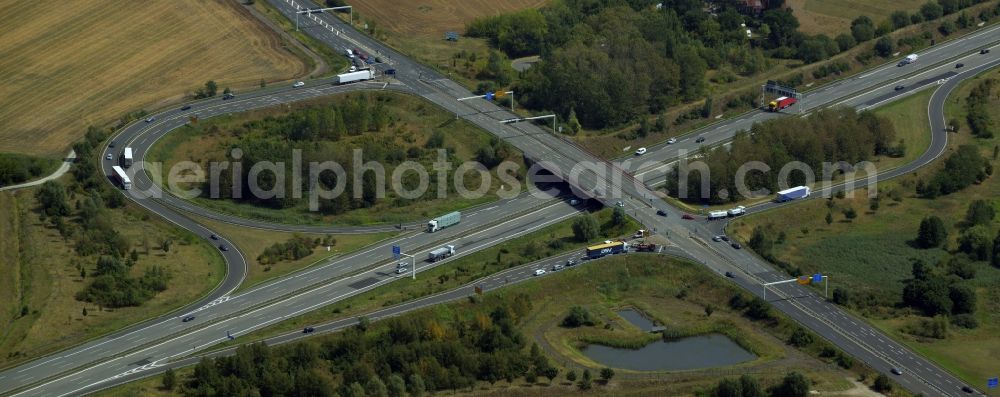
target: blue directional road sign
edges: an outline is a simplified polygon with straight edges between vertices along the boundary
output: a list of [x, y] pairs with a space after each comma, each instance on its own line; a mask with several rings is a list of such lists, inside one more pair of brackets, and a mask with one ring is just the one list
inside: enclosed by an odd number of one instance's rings
[[489, 101], [493, 101], [495, 96], [495, 93], [493, 92], [487, 92], [484, 96], [485, 99]]
[[398, 260], [400, 258], [401, 254], [401, 250], [399, 246], [395, 245], [393, 245], [392, 248], [394, 259]]
[[998, 388], [999, 385], [1000, 387], [1000, 378], [995, 377], [987, 380], [987, 388], [993, 389]]
[[814, 283], [818, 283], [822, 281], [823, 277], [820, 273], [817, 273], [812, 276], [812, 282]]

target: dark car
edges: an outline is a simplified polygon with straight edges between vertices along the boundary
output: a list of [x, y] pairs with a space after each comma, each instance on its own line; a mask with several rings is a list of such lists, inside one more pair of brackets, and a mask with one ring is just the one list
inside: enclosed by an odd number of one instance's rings
[[957, 68], [961, 68], [964, 67], [964, 63], [958, 63], [954, 66]]
[[895, 375], [902, 375], [902, 371], [900, 369], [893, 367], [895, 368], [891, 368], [891, 373]]
[[210, 237], [213, 240], [218, 240], [218, 236], [215, 234], [211, 234]]
[[305, 334], [314, 332], [314, 328], [312, 327], [305, 327], [304, 329], [303, 327], [302, 333], [304, 333]]
[[720, 235], [721, 240], [727, 242], [731, 241], [730, 240], [727, 235]]
[[727, 271], [726, 273], [725, 271], [725, 276], [728, 278], [733, 278], [736, 276], [731, 272]]
[[701, 136], [699, 136], [695, 141], [696, 143], [700, 143], [705, 141], [705, 137]]
[[184, 111], [189, 110], [193, 107], [190, 105], [185, 105], [179, 110]]
[[396, 74], [396, 70], [394, 69], [389, 69], [385, 70], [384, 74], [389, 75], [394, 75]]
[[692, 220], [695, 219], [692, 215], [688, 214], [684, 214], [683, 216], [682, 214], [682, 219], [688, 220]]
[[734, 249], [740, 249], [742, 248], [740, 244], [737, 242], [732, 242], [731, 245]]
[[990, 52], [990, 50], [988, 49], [983, 49], [978, 53], [982, 54], [986, 54]]
[[969, 386], [962, 386], [961, 390], [966, 393], [972, 393], [975, 391]]
[[111, 140], [113, 141], [110, 141], [108, 147], [113, 148], [115, 147], [115, 141]]
[[227, 93], [225, 94], [224, 94], [222, 99], [225, 100], [231, 99], [236, 97], [235, 96], [235, 95], [231, 93]]
[[227, 248], [229, 247], [224, 244], [218, 246], [221, 251], [226, 251], [230, 250]]
[[900, 91], [906, 88], [902, 85], [896, 85], [894, 89], [896, 91]]
[[661, 209], [658, 209], [656, 213], [657, 215], [666, 217], [667, 216], [668, 216], [667, 212]]
[[189, 322], [195, 319], [195, 316], [191, 315], [192, 316], [187, 316], [182, 319], [182, 322]]

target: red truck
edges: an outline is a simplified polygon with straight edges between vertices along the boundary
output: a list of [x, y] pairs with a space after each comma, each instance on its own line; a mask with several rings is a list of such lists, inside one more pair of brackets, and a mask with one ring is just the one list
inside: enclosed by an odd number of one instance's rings
[[779, 97], [769, 103], [769, 111], [776, 112], [791, 106], [797, 102], [796, 98], [784, 97]]
[[650, 243], [642, 243], [635, 245], [635, 250], [638, 252], [655, 252], [656, 250], [656, 244]]

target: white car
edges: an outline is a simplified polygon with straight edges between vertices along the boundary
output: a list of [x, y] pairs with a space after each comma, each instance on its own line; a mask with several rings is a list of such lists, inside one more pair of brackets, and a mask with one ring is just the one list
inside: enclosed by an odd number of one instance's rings
[[112, 154], [110, 153], [109, 152], [106, 156], [106, 160], [112, 160], [113, 158]]
[[647, 152], [647, 148], [643, 147], [639, 147], [635, 152], [636, 155], [642, 155], [646, 153]]
[[534, 271], [534, 275], [536, 276], [540, 276], [545, 274], [547, 272], [543, 269], [538, 269]]
[[677, 139], [673, 137], [671, 137], [665, 142], [668, 144], [673, 144], [677, 142]]
[[156, 120], [154, 116], [151, 116], [146, 119], [145, 118], [145, 122], [150, 123]]
[[407, 272], [409, 270], [405, 267], [400, 267], [396, 269], [396, 273], [399, 274], [403, 274]]
[[352, 50], [348, 48], [347, 50], [346, 48], [346, 55], [350, 58], [354, 58], [354, 55]]
[[299, 81], [295, 83], [292, 86], [296, 88], [304, 86], [306, 84], [302, 81]]
[[356, 66], [352, 66], [354, 65], [350, 66], [349, 71], [352, 72], [356, 72], [357, 70]]

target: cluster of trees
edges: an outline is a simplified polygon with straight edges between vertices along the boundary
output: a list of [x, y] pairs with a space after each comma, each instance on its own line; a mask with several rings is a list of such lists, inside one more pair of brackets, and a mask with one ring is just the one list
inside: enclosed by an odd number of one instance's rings
[[967, 121], [973, 135], [980, 138], [988, 139], [993, 137], [993, 131], [994, 123], [989, 114], [991, 93], [997, 81], [994, 79], [986, 79], [975, 86], [970, 93], [966, 100]]
[[49, 161], [45, 159], [15, 154], [0, 153], [0, 186], [20, 183], [41, 176], [46, 169]]
[[731, 297], [729, 304], [730, 308], [737, 311], [742, 310], [745, 315], [750, 318], [756, 320], [769, 320], [774, 318], [771, 305], [766, 301], [758, 297], [754, 297], [748, 300], [742, 293], [737, 293]]
[[781, 383], [775, 385], [765, 390], [753, 376], [746, 374], [737, 379], [727, 378], [721, 379], [710, 394], [714, 397], [804, 397], [808, 396], [811, 383], [804, 375], [794, 371], [786, 374]]
[[[399, 108], [386, 104], [391, 97], [369, 93], [347, 96], [340, 104], [308, 107], [277, 117], [268, 117], [246, 122], [230, 132], [239, 139], [233, 146], [242, 149], [242, 158], [230, 161], [239, 163], [238, 167], [230, 166], [219, 173], [217, 188], [213, 189], [214, 181], [208, 177], [202, 189], [203, 197], [227, 199], [269, 208], [288, 208], [307, 203], [308, 198], [294, 198], [292, 149], [302, 149], [301, 163], [334, 161], [345, 169], [345, 179], [339, 180], [334, 172], [324, 171], [319, 176], [319, 188], [327, 190], [345, 189], [333, 199], [319, 199], [319, 210], [321, 214], [334, 215], [358, 208], [368, 208], [388, 199], [395, 205], [402, 206], [414, 201], [435, 199], [438, 191], [438, 178], [430, 178], [428, 188], [423, 196], [415, 198], [398, 197], [388, 188], [394, 168], [405, 161], [413, 161], [428, 165], [437, 158], [436, 149], [445, 149], [452, 164], [461, 163], [455, 156], [455, 144], [470, 145], [477, 159], [490, 169], [515, 155], [515, 151], [506, 143], [496, 139], [479, 142], [448, 142], [445, 125], [435, 127], [426, 142], [419, 142], [413, 135], [403, 136], [403, 143], [392, 134], [366, 134], [372, 132], [386, 132], [396, 119]], [[270, 170], [257, 174], [257, 186], [264, 191], [284, 189], [284, 197], [264, 197], [253, 194], [249, 184], [251, 166], [263, 162], [282, 162], [284, 178], [279, 180]], [[360, 149], [362, 163], [376, 162], [383, 167], [385, 178], [381, 181], [371, 169], [358, 175], [358, 183], [354, 183], [356, 175], [353, 163], [355, 149]], [[407, 171], [400, 182], [403, 188], [411, 192], [420, 185], [419, 174]], [[309, 166], [299, 169], [302, 192], [315, 188], [310, 186]], [[470, 172], [464, 179], [467, 188], [478, 188], [479, 175]], [[448, 182], [442, 189], [454, 193], [456, 187]], [[235, 178], [240, 183], [234, 184], [234, 168], [241, 171]], [[211, 126], [208, 132], [213, 133], [218, 126]]]
[[104, 307], [113, 308], [131, 306], [139, 306], [167, 288], [170, 275], [166, 269], [160, 266], [150, 266], [140, 277], [130, 277], [129, 272], [135, 263], [134, 256], [128, 258], [124, 260], [114, 256], [100, 256], [97, 262], [97, 273], [92, 282], [76, 294], [77, 300], [98, 304]]
[[[895, 128], [889, 119], [867, 112], [858, 113], [853, 109], [840, 107], [818, 111], [808, 118], [782, 118], [754, 124], [749, 132], [743, 131], [736, 134], [730, 147], [717, 147], [713, 149], [703, 149], [701, 159], [708, 168], [708, 190], [703, 190], [701, 173], [693, 165], [686, 178], [686, 186], [681, 186], [682, 178], [680, 167], [675, 167], [666, 175], [666, 190], [670, 195], [689, 202], [705, 202], [715, 204], [745, 199], [737, 189], [736, 175], [739, 167], [753, 161], [760, 161], [772, 168], [771, 172], [750, 172], [743, 178], [750, 191], [765, 189], [773, 192], [778, 190], [779, 175], [778, 170], [790, 161], [800, 161], [809, 166], [821, 178], [824, 162], [838, 163], [846, 162], [845, 166], [837, 170], [851, 170], [854, 164], [870, 160], [877, 155], [899, 156], [905, 152], [905, 142], [895, 142]], [[802, 172], [791, 172], [788, 182], [790, 186], [803, 185], [807, 178]], [[680, 187], [686, 187], [686, 194], [682, 194]]]
[[959, 191], [975, 183], [980, 183], [993, 173], [992, 164], [980, 154], [979, 149], [973, 145], [962, 145], [945, 160], [945, 165], [934, 174], [928, 182], [918, 181], [916, 185], [916, 193], [925, 198], [933, 198]]
[[283, 261], [297, 260], [311, 255], [316, 247], [322, 244], [324, 246], [331, 246], [335, 244], [336, 240], [327, 235], [324, 239], [316, 238], [312, 239], [299, 235], [295, 235], [283, 243], [279, 242], [268, 247], [257, 257], [257, 261], [262, 264], [271, 264]]
[[179, 387], [183, 396], [235, 395], [386, 396], [421, 396], [433, 391], [466, 389], [474, 386], [476, 381], [496, 382], [501, 380], [512, 381], [516, 378], [536, 379], [544, 375], [551, 382], [559, 373], [535, 345], [527, 350], [526, 339], [516, 328], [517, 319], [524, 318], [532, 306], [527, 295], [518, 295], [512, 299], [480, 310], [469, 319], [459, 318], [446, 322], [427, 316], [409, 316], [387, 320], [376, 328], [363, 319], [354, 327], [324, 339], [321, 343], [306, 341], [273, 348], [258, 344], [240, 347], [234, 356], [202, 360], [187, 379], [171, 381], [173, 388]]
[[919, 260], [915, 260], [912, 265], [912, 272], [913, 278], [907, 281], [903, 291], [903, 303], [920, 311], [926, 316], [951, 316], [956, 317], [965, 325], [977, 308], [977, 296], [975, 290], [953, 274], [944, 274]]

